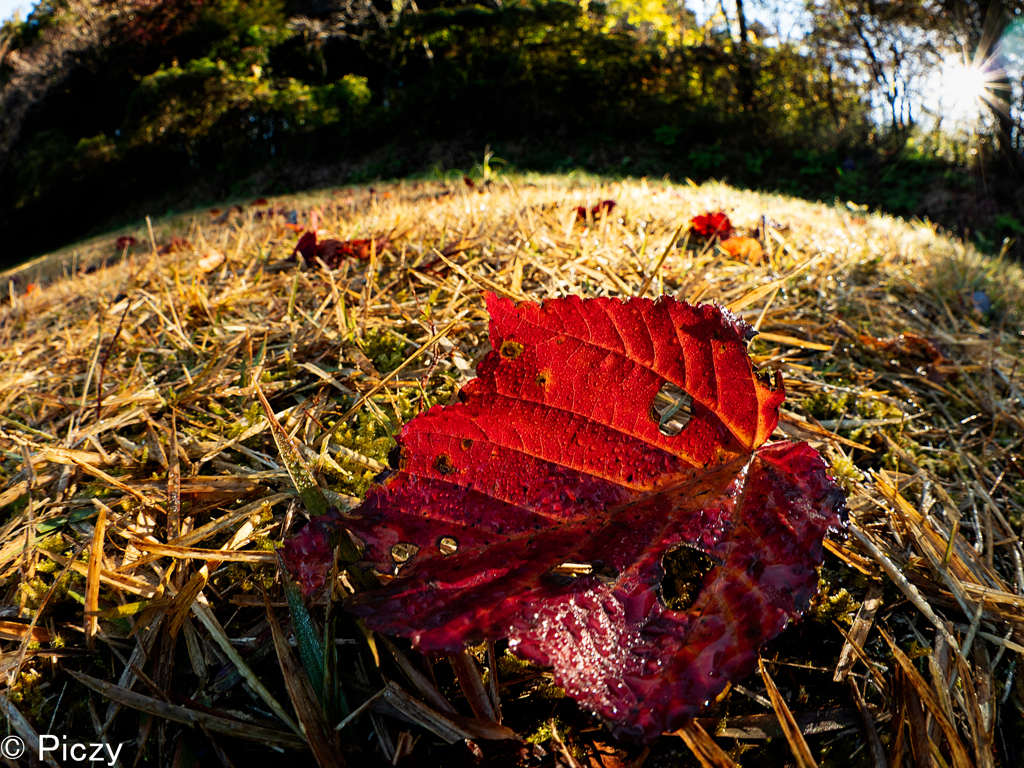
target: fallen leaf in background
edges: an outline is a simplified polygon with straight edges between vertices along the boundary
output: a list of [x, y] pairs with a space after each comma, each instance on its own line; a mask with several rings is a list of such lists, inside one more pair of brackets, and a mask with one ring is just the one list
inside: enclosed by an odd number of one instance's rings
[[732, 237], [723, 240], [719, 243], [723, 250], [735, 258], [742, 259], [749, 262], [760, 262], [763, 255], [763, 251], [760, 243], [757, 239], [749, 237]]
[[[323, 586], [334, 553], [328, 541], [341, 523], [365, 545], [363, 559], [384, 574], [398, 574], [385, 587], [356, 596], [348, 607], [374, 630], [410, 638], [417, 649], [432, 655], [449, 655], [473, 644], [506, 637], [517, 656], [552, 668], [556, 681], [573, 698], [602, 717], [616, 736], [647, 743], [687, 721], [732, 682], [753, 672], [760, 647], [804, 611], [815, 591], [825, 532], [845, 524], [844, 497], [827, 475], [824, 461], [806, 442], [763, 445], [776, 426], [784, 393], [781, 378], [757, 372], [744, 345], [753, 332], [746, 323], [715, 305], [694, 306], [673, 300], [553, 299], [539, 305], [487, 296], [492, 349], [456, 405], [436, 406], [402, 427], [391, 470], [382, 474], [361, 505], [342, 518], [337, 512], [315, 519], [283, 548], [286, 565], [308, 593]], [[701, 555], [709, 565], [692, 602], [671, 608], [664, 602], [664, 557], [675, 550]], [[679, 388], [677, 405], [689, 418], [671, 435], [657, 407], [667, 381]]]
[[726, 239], [732, 237], [733, 229], [730, 219], [723, 211], [695, 216], [691, 221], [691, 232], [705, 238], [711, 239], [715, 238]]
[[391, 244], [388, 237], [373, 239], [357, 239], [345, 241], [334, 239], [318, 240], [315, 231], [306, 231], [300, 238], [292, 254], [292, 258], [297, 254], [301, 255], [306, 263], [311, 266], [318, 266], [317, 258], [330, 269], [337, 269], [344, 259], [368, 260], [374, 248], [379, 255]]
[[175, 236], [170, 239], [169, 243], [162, 246], [157, 250], [159, 254], [164, 255], [178, 253], [192, 250], [191, 243], [185, 237]]
[[208, 273], [213, 271], [223, 264], [226, 259], [225, 253], [215, 250], [210, 250], [199, 260], [197, 265], [200, 271], [204, 273]]
[[944, 383], [950, 375], [956, 375], [956, 366], [933, 341], [921, 335], [908, 332], [891, 337], [881, 338], [866, 334], [859, 334], [858, 338], [866, 346], [890, 358], [890, 364], [925, 375], [930, 380], [939, 384]]
[[[591, 218], [596, 219], [610, 213], [616, 205], [616, 201], [608, 199], [600, 202], [589, 209]], [[586, 220], [588, 213], [588, 209], [584, 206], [578, 206], [575, 208], [577, 220]]]

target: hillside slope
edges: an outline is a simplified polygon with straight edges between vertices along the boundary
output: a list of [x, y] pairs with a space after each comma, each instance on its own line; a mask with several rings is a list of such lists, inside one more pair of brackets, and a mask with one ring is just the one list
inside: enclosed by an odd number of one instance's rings
[[[548, 671], [516, 661], [502, 644], [474, 649], [457, 676], [446, 660], [430, 661], [378, 636], [372, 644], [339, 607], [321, 596], [307, 617], [288, 609], [273, 548], [304, 525], [291, 479], [253, 385], [255, 379], [332, 502], [352, 506], [386, 464], [398, 426], [462, 386], [489, 347], [483, 291], [532, 302], [560, 296], [668, 296], [725, 305], [760, 330], [749, 349], [759, 367], [782, 371], [787, 394], [776, 439], [806, 439], [827, 457], [850, 502], [850, 533], [830, 539], [818, 597], [808, 614], [761, 653], [820, 766], [922, 764], [934, 752], [950, 765], [1017, 765], [1024, 754], [1021, 683], [1013, 674], [1024, 643], [1021, 525], [1024, 500], [1020, 375], [1024, 325], [1024, 278], [1018, 266], [984, 259], [924, 225], [711, 184], [696, 187], [525, 177], [392, 184], [265, 201], [143, 225], [119, 246], [107, 239], [35, 264], [8, 285], [0, 317], [0, 556], [5, 590], [0, 642], [9, 723], [22, 738], [49, 732], [94, 742], [99, 730], [146, 766], [219, 760], [236, 765], [271, 746], [291, 752], [307, 743], [288, 724], [317, 722], [287, 681], [300, 663], [274, 645], [274, 619], [289, 633], [327, 625], [339, 652], [325, 673], [354, 708], [381, 692], [387, 679], [407, 692], [382, 695], [336, 736], [340, 703], [327, 707], [328, 747], [312, 744], [322, 765], [339, 755], [356, 766], [406, 758], [408, 765], [698, 765], [690, 747], [716, 765], [777, 765], [793, 758], [777, 717], [761, 675], [733, 687], [684, 733], [664, 736], [648, 750], [617, 741], [554, 686]], [[764, 253], [736, 256], [688, 231], [692, 217], [721, 210]], [[475, 718], [459, 683], [477, 672], [486, 684], [499, 694], [503, 725], [528, 741], [490, 741], [497, 729]], [[686, 587], [686, 563], [669, 557], [665, 589]], [[310, 263], [288, 259], [300, 244]], [[460, 717], [435, 718], [450, 705]]]

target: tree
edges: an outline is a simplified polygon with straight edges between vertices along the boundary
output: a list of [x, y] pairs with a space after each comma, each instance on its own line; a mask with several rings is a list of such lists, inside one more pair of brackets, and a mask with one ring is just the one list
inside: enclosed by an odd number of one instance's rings
[[1019, 180], [1024, 174], [1024, 96], [1021, 68], [1024, 66], [1021, 55], [1024, 51], [1024, 45], [1018, 43], [1016, 79], [1011, 76], [1011, 67], [1004, 44], [1012, 39], [1019, 39], [1024, 33], [1024, 5], [1018, 0], [939, 0], [946, 15], [957, 20], [957, 29], [962, 31], [960, 44], [967, 60], [989, 72], [990, 85], [988, 96], [985, 100], [996, 122], [995, 138], [1001, 157]]
[[917, 122], [916, 110], [920, 102], [927, 75], [938, 67], [942, 59], [943, 45], [940, 20], [936, 18], [937, 5], [931, 0], [891, 0], [880, 2], [872, 0], [816, 0], [809, 5], [813, 23], [812, 37], [816, 44], [830, 51], [834, 60], [856, 79], [861, 72], [868, 72], [871, 92], [882, 98], [890, 134], [896, 144], [901, 145]]

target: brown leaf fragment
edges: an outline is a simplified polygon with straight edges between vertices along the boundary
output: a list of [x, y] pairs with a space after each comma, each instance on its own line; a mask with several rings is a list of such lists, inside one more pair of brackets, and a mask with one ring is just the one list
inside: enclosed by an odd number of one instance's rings
[[[785, 733], [774, 711], [770, 713], [730, 717], [723, 721], [717, 718], [699, 717], [695, 720], [706, 730], [714, 731], [717, 737], [747, 740], [764, 740], [783, 737]], [[826, 707], [818, 710], [794, 713], [794, 719], [805, 736], [833, 733], [856, 727], [860, 721], [860, 716], [855, 707]], [[875, 711], [874, 706], [870, 705], [868, 710]]]
[[380, 635], [376, 640], [388, 650], [400, 668], [409, 680], [430, 705], [442, 713], [452, 715], [458, 714], [456, 709], [450, 703], [437, 689], [433, 682], [415, 667], [404, 654], [385, 635]]
[[454, 670], [461, 689], [466, 697], [474, 714], [478, 719], [490, 722], [497, 722], [497, 718], [486, 691], [479, 669], [475, 660], [467, 651], [463, 651], [449, 656], [449, 660]]
[[31, 642], [50, 642], [51, 636], [49, 630], [41, 627], [33, 627], [18, 621], [0, 621], [0, 639], [7, 640], [24, 641], [28, 635]]
[[833, 678], [834, 682], [841, 682], [846, 678], [860, 654], [855, 652], [862, 649], [872, 626], [878, 610], [881, 605], [882, 585], [873, 581], [869, 585], [863, 601], [857, 613], [852, 626], [846, 638]]
[[422, 726], [450, 744], [467, 739], [482, 739], [493, 740], [520, 739], [515, 732], [504, 726], [475, 719], [454, 715], [443, 715], [409, 694], [394, 682], [389, 682], [385, 693], [371, 707], [376, 710]]
[[910, 752], [913, 759], [913, 764], [918, 768], [936, 768], [932, 752], [937, 749], [928, 736], [928, 722], [918, 694], [902, 669], [896, 671], [901, 679], [900, 689], [910, 736], [909, 740]]
[[731, 237], [723, 240], [719, 243], [720, 247], [736, 259], [740, 259], [752, 263], [758, 263], [762, 260], [763, 254], [763, 250], [760, 243], [757, 239], [749, 237]]
[[106, 518], [108, 507], [94, 499], [99, 510], [94, 526], [94, 533], [91, 545], [88, 567], [84, 610], [86, 616], [84, 629], [88, 648], [93, 649], [95, 644], [95, 636], [98, 629], [98, 620], [95, 614], [98, 610], [98, 601], [106, 528]]
[[[967, 722], [975, 754], [977, 768], [994, 768], [993, 749], [979, 695], [979, 691], [976, 682], [981, 683], [984, 678], [974, 675], [963, 658], [958, 658], [957, 662], [960, 675], [960, 684], [963, 690], [964, 709], [967, 714]], [[975, 648], [984, 648], [980, 643]]]
[[198, 261], [197, 266], [200, 272], [206, 274], [211, 272], [223, 264], [226, 258], [224, 253], [215, 249], [211, 249]]
[[[878, 667], [865, 652], [862, 645], [853, 641], [852, 636], [844, 631], [836, 622], [832, 623], [844, 638], [844, 650], [849, 649], [851, 653], [850, 668], [856, 658], [864, 663], [872, 677], [876, 687], [879, 691], [884, 693], [886, 689], [885, 679]], [[834, 677], [834, 682], [840, 682], [842, 678]]]

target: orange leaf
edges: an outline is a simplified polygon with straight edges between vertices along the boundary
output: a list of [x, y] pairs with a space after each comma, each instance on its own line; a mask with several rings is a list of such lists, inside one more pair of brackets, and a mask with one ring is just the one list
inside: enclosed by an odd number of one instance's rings
[[739, 258], [752, 262], [760, 262], [763, 256], [763, 251], [759, 241], [754, 238], [748, 237], [732, 237], [720, 242], [721, 247], [728, 253], [735, 258]]

